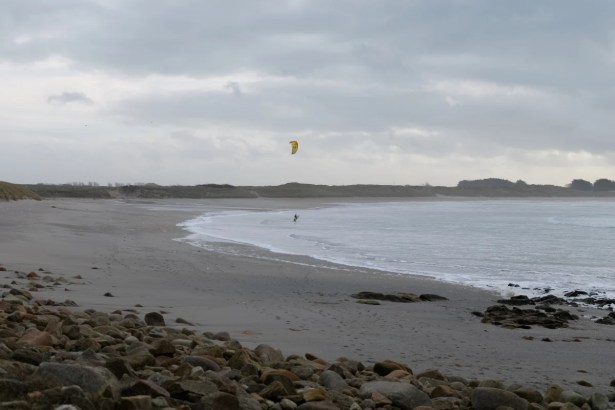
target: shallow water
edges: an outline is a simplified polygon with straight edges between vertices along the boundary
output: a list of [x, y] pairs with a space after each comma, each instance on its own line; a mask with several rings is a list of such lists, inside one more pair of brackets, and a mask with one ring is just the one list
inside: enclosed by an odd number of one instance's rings
[[[578, 289], [596, 292], [600, 296], [615, 298], [615, 200], [550, 200], [532, 199], [525, 200], [446, 200], [348, 204], [316, 209], [264, 211], [247, 211], [233, 210], [210, 212], [181, 224], [193, 234], [183, 240], [196, 245], [220, 251], [229, 246], [217, 246], [220, 242], [249, 244], [279, 253], [303, 255], [326, 261], [405, 274], [424, 275], [445, 281], [505, 292], [511, 289], [509, 284], [517, 284], [516, 293], [539, 294], [550, 288], [552, 294], [560, 295], [568, 291]], [[297, 222], [293, 222], [294, 213], [300, 214]]]

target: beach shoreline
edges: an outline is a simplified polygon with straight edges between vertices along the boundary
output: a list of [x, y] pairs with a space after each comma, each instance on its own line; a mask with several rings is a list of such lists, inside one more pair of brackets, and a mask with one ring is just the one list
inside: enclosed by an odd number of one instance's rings
[[[492, 378], [508, 383], [522, 383], [540, 388], [555, 383], [582, 391], [589, 388], [577, 384], [581, 380], [587, 381], [594, 390], [611, 391], [610, 381], [615, 378], [612, 368], [612, 351], [615, 346], [615, 327], [597, 324], [584, 317], [592, 314], [591, 308], [569, 308], [583, 317], [563, 329], [506, 329], [483, 323], [472, 312], [483, 311], [501, 296], [484, 290], [417, 277], [344, 267], [292, 256], [286, 263], [262, 250], [259, 258], [216, 253], [195, 247], [178, 239], [190, 234], [176, 224], [201, 214], [201, 208], [280, 209], [322, 206], [349, 201], [328, 200], [243, 199], [134, 201], [65, 199], [0, 203], [0, 263], [8, 268], [27, 272], [43, 269], [66, 278], [67, 284], [38, 290], [34, 297], [75, 301], [81, 309], [89, 308], [109, 312], [118, 309], [135, 309], [142, 315], [151, 311], [163, 311], [167, 323], [174, 325], [177, 317], [191, 322], [198, 331], [226, 332], [249, 348], [264, 343], [280, 349], [285, 355], [312, 353], [330, 360], [343, 356], [366, 362], [390, 359], [405, 363], [416, 372], [435, 367], [445, 373], [480, 379]], [[405, 304], [384, 302], [378, 306], [359, 304], [350, 296], [360, 291], [426, 293], [444, 296], [449, 300]], [[179, 202], [195, 206], [179, 210], [172, 205]], [[3, 285], [9, 284], [13, 276], [1, 275]]]

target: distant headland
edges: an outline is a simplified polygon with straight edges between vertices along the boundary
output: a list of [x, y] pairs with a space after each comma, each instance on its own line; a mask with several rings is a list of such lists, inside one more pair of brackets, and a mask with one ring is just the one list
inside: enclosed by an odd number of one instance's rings
[[424, 185], [377, 185], [373, 184], [333, 185], [306, 184], [293, 182], [275, 186], [235, 186], [227, 184], [171, 185], [166, 186], [153, 183], [133, 184], [111, 184], [104, 186], [94, 183], [46, 184], [18, 185], [0, 182], [0, 200], [34, 199], [45, 198], [141, 198], [145, 199], [188, 198], [196, 199], [217, 198], [343, 198], [355, 197], [360, 198], [401, 198], [458, 197], [615, 197], [615, 181], [607, 179], [598, 179], [594, 183], [577, 178], [565, 186], [529, 184], [521, 180], [514, 182], [497, 177], [477, 180], [462, 180], [455, 187]]

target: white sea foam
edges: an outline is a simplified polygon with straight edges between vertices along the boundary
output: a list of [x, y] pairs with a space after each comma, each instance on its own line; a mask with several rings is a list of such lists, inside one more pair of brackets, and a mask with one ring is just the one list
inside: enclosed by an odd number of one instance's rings
[[342, 205], [328, 208], [301, 210], [299, 220], [293, 223], [294, 210], [258, 212], [232, 210], [207, 214], [183, 223], [184, 228], [193, 233], [184, 240], [196, 245], [216, 248], [216, 243], [225, 242], [249, 244], [279, 253], [310, 256], [318, 259], [341, 264], [406, 274], [425, 275], [441, 280], [506, 292], [510, 283], [518, 284], [517, 293], [525, 288], [526, 293], [538, 293], [548, 287], [556, 295], [577, 289], [597, 292], [600, 297], [615, 298], [615, 253], [612, 249], [615, 235], [615, 200], [477, 200], [473, 201], [417, 201]]

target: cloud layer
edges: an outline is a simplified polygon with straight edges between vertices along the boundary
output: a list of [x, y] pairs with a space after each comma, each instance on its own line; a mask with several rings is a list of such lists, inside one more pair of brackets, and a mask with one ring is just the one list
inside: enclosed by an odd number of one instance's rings
[[[0, 62], [0, 136], [5, 160], [0, 162], [0, 179], [27, 183], [83, 180], [105, 182], [275, 184], [293, 181], [330, 184], [369, 183], [454, 185], [460, 179], [497, 177], [563, 185], [577, 177], [592, 180], [603, 177], [615, 179], [615, 151], [611, 136], [615, 125], [615, 4], [607, 0], [581, 4], [573, 0], [494, 2], [487, 0], [273, 1], [58, 0], [54, 2], [7, 0], [0, 15]], [[290, 158], [288, 140], [299, 139], [300, 153]]]

